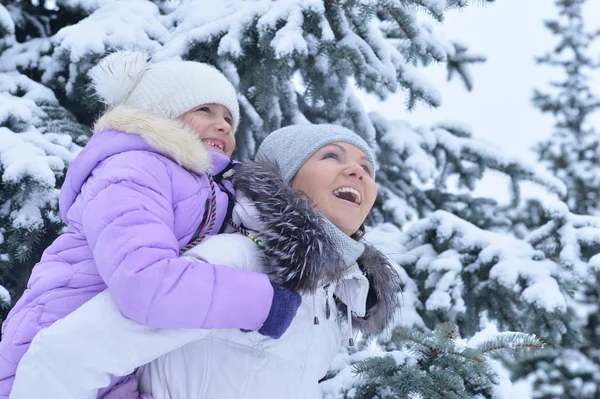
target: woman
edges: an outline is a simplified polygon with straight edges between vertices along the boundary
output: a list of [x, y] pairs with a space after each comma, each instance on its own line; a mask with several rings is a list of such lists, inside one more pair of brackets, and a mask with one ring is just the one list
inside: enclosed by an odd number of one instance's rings
[[[302, 293], [302, 303], [288, 330], [277, 341], [252, 332], [195, 330], [150, 330], [119, 316], [109, 294], [102, 294], [36, 338], [18, 370], [14, 399], [42, 395], [46, 398], [94, 397], [96, 389], [102, 386], [111, 374], [124, 375], [144, 364], [137, 372], [139, 391], [156, 399], [191, 398], [291, 398], [308, 399], [321, 397], [318, 382], [325, 374], [345, 337], [353, 339], [352, 326], [366, 333], [378, 333], [388, 324], [397, 306], [398, 276], [382, 254], [359, 241], [364, 230], [363, 223], [375, 200], [374, 157], [368, 145], [356, 134], [342, 127], [330, 125], [306, 125], [283, 128], [269, 135], [258, 151], [256, 163], [249, 163], [233, 175], [237, 194], [231, 226], [239, 233], [211, 236], [185, 254], [199, 262], [225, 262], [233, 267], [267, 273], [275, 283]], [[138, 397], [134, 388], [127, 392], [124, 388], [111, 397]], [[26, 382], [35, 377], [39, 391]]]
[[[282, 318], [273, 323], [268, 314], [278, 313], [274, 307], [285, 301], [277, 296], [299, 302], [294, 294], [274, 288], [267, 276], [216, 264], [198, 264], [179, 256], [180, 252], [200, 242], [205, 236], [219, 232], [230, 211], [231, 184], [221, 178], [233, 166], [230, 157], [235, 147], [235, 132], [239, 122], [239, 111], [235, 89], [225, 76], [210, 65], [187, 61], [170, 61], [150, 63], [146, 55], [134, 52], [116, 52], [102, 60], [91, 72], [93, 87], [109, 108], [96, 123], [94, 136], [69, 167], [60, 195], [60, 214], [67, 228], [44, 253], [41, 260], [34, 268], [26, 290], [4, 321], [0, 349], [0, 398], [8, 398], [19, 361], [37, 333], [70, 313], [107, 288], [119, 311], [127, 317], [147, 326], [165, 328], [241, 328], [258, 331], [273, 338], [280, 336], [289, 324]], [[295, 313], [294, 306], [286, 306], [289, 321]], [[235, 299], [227, 294], [236, 291]]]

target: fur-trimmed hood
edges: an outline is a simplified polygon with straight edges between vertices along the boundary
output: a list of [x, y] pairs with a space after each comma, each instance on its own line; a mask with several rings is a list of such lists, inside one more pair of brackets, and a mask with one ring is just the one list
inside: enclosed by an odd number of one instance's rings
[[[401, 282], [400, 277], [392, 265], [387, 257], [371, 245], [366, 245], [365, 250], [357, 262], [360, 268], [369, 281], [370, 288], [367, 303], [366, 316], [360, 317], [353, 315], [353, 324], [361, 331], [366, 334], [374, 334], [383, 330], [392, 319], [395, 312], [399, 304], [399, 300], [398, 295], [401, 289]], [[345, 304], [338, 304], [343, 308]]]
[[[247, 199], [256, 210], [256, 217], [260, 221], [253, 226], [243, 226], [255, 230], [255, 234], [265, 243], [263, 254], [265, 268], [272, 281], [301, 293], [312, 293], [327, 284], [337, 284], [345, 277], [351, 265], [344, 264], [331, 237], [324, 229], [325, 220], [322, 214], [316, 210], [311, 202], [302, 196], [285, 183], [276, 165], [263, 162], [248, 162], [232, 176], [237, 197]], [[359, 258], [354, 260], [370, 283], [365, 317], [354, 315], [353, 322], [363, 333], [377, 333], [387, 326], [398, 306], [399, 276], [384, 255], [370, 245], [365, 245], [365, 250]], [[340, 302], [340, 306], [345, 309], [345, 305]]]
[[231, 165], [231, 159], [224, 155], [208, 151], [194, 133], [190, 130], [179, 120], [173, 120], [143, 112], [123, 106], [118, 106], [109, 110], [96, 122], [93, 135], [87, 144], [69, 166], [60, 194], [60, 214], [64, 221], [70, 209], [88, 178], [99, 165], [108, 159], [116, 155], [128, 157], [135, 163], [136, 153], [140, 152], [157, 154], [170, 159], [192, 174], [202, 175], [209, 174], [219, 174]]
[[196, 135], [181, 121], [177, 119], [170, 119], [124, 106], [118, 106], [104, 113], [96, 122], [94, 126], [94, 133], [110, 130], [115, 130], [140, 136], [147, 143], [160, 153], [176, 162], [181, 166], [193, 172], [200, 174], [210, 171], [211, 161], [210, 155]]

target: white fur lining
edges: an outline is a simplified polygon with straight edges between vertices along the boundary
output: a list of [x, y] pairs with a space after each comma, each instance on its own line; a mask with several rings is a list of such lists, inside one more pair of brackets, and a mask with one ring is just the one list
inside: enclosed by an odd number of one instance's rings
[[143, 138], [147, 143], [162, 154], [176, 162], [182, 167], [199, 174], [210, 172], [211, 161], [209, 153], [195, 134], [181, 121], [143, 112], [124, 106], [118, 106], [106, 112], [95, 124], [94, 133], [106, 130], [116, 130], [131, 134], [136, 134]]

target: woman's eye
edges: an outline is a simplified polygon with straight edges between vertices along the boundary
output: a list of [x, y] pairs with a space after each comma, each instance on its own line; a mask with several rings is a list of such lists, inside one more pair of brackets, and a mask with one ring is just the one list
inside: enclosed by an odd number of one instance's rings
[[204, 106], [199, 108], [198, 107], [197, 111], [208, 112], [210, 111], [209, 107]]
[[339, 156], [335, 153], [325, 153], [322, 159], [332, 159], [339, 160]]
[[366, 173], [370, 176], [372, 176], [372, 173], [369, 167], [364, 165], [362, 166]]
[[232, 125], [232, 119], [227, 117], [226, 116], [225, 121], [230, 125]]

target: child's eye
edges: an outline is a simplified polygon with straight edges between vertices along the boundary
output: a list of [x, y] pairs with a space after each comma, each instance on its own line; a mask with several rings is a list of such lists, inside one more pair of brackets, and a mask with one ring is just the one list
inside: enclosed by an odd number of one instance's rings
[[232, 125], [232, 119], [228, 117], [226, 117], [224, 118], [226, 122], [230, 125]]
[[197, 111], [208, 112], [210, 111], [209, 107], [205, 106], [201, 106], [203, 107], [199, 107], [197, 110]]

